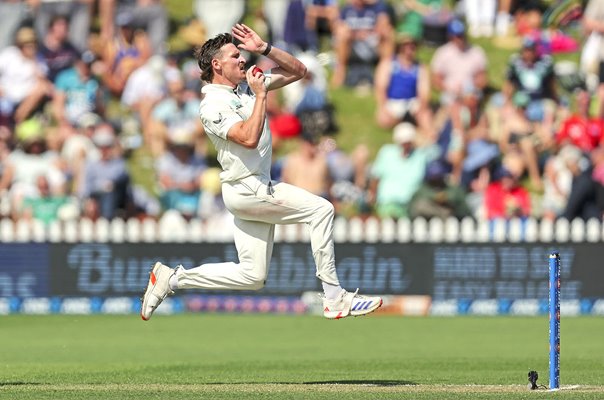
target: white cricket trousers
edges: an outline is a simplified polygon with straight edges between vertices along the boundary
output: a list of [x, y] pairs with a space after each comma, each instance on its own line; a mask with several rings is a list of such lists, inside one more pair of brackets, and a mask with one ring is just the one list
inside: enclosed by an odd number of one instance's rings
[[177, 268], [176, 273], [178, 288], [188, 288], [242, 290], [257, 290], [263, 287], [268, 274], [272, 254], [275, 224], [295, 224], [304, 223], [309, 226], [311, 246], [316, 268], [316, 275], [321, 281], [338, 286], [339, 281], [336, 273], [333, 238], [334, 207], [330, 202], [305, 190], [286, 183], [272, 183], [266, 178], [252, 176], [236, 182], [222, 183], [222, 194], [226, 207], [235, 217], [234, 241], [238, 252], [239, 263], [230, 262], [206, 264], [190, 269]]

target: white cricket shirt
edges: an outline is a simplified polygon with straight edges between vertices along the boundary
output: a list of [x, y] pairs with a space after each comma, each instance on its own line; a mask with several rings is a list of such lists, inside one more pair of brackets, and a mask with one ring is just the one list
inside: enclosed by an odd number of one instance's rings
[[[227, 85], [209, 84], [205, 85], [202, 89], [203, 98], [200, 104], [199, 112], [202, 123], [208, 136], [217, 150], [217, 158], [223, 170], [220, 175], [221, 182], [229, 182], [243, 179], [255, 175], [270, 179], [270, 172], [272, 152], [272, 144], [271, 133], [266, 118], [258, 145], [255, 149], [249, 149], [245, 147], [227, 139], [227, 134], [229, 130], [235, 123], [247, 120], [251, 116], [256, 96], [244, 81], [234, 89]], [[270, 74], [266, 74], [265, 83], [267, 87], [270, 83]]]

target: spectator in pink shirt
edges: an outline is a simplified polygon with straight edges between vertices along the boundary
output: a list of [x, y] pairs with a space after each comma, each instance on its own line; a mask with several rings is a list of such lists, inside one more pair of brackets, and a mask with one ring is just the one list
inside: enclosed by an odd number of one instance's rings
[[459, 20], [455, 19], [448, 24], [447, 30], [450, 41], [437, 49], [432, 59], [431, 67], [433, 84], [436, 89], [441, 91], [441, 100], [443, 104], [450, 104], [460, 96], [464, 87], [473, 86], [483, 91], [488, 84], [487, 69], [487, 58], [482, 48], [471, 44], [467, 42], [465, 24]]

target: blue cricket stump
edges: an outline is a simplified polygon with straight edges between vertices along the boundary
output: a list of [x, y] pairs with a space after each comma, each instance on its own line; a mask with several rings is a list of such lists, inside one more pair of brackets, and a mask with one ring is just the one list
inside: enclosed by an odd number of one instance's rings
[[549, 254], [549, 390], [558, 390], [560, 386], [559, 377], [560, 379], [560, 256], [558, 252], [554, 252]]

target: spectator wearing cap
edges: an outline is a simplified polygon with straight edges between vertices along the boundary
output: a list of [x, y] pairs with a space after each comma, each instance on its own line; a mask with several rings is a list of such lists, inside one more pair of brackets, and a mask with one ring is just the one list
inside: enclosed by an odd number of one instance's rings
[[37, 42], [35, 32], [29, 26], [18, 29], [15, 39], [15, 45], [3, 49], [0, 53], [0, 113], [2, 117], [2, 124], [11, 125], [25, 120], [40, 107], [43, 102], [52, 92], [52, 84], [46, 79], [43, 67], [37, 60]]
[[34, 22], [34, 26], [39, 37], [45, 37], [52, 30], [53, 20], [59, 16], [64, 16], [66, 24], [65, 31], [69, 38], [69, 42], [74, 45], [78, 52], [84, 52], [88, 47], [88, 38], [90, 31], [90, 19], [94, 0], [53, 0], [51, 1], [29, 1], [33, 4]]
[[198, 215], [201, 190], [201, 177], [207, 166], [204, 159], [196, 155], [194, 150], [195, 142], [195, 136], [193, 131], [182, 127], [171, 130], [168, 136], [168, 151], [158, 158], [155, 167], [161, 190], [160, 200], [164, 210], [176, 210], [186, 217], [191, 218]]
[[92, 139], [100, 154], [100, 159], [88, 162], [85, 168], [85, 175], [81, 186], [77, 192], [84, 205], [84, 215], [92, 219], [100, 217], [111, 219], [117, 216], [126, 216], [130, 206], [130, 179], [125, 160], [118, 150], [116, 135], [112, 126], [105, 123], [96, 127]]
[[30, 119], [17, 125], [15, 131], [18, 147], [11, 152], [6, 162], [0, 183], [0, 192], [8, 190], [13, 206], [13, 211], [18, 212], [21, 208], [22, 202], [25, 197], [34, 197], [38, 196], [36, 181], [37, 177], [43, 175], [49, 180], [51, 191], [55, 194], [63, 194], [65, 190], [66, 178], [61, 170], [59, 156], [55, 152], [47, 150], [47, 146], [45, 133], [46, 127], [36, 119]]
[[[136, 27], [147, 35], [149, 42], [150, 49], [152, 54], [164, 54], [166, 49], [166, 42], [168, 35], [168, 14], [161, 0], [103, 0], [99, 2], [99, 14], [101, 22], [101, 35], [105, 40], [109, 40], [115, 36], [115, 27], [131, 26]], [[224, 11], [224, 7], [219, 9]]]
[[47, 77], [54, 83], [59, 73], [67, 69], [71, 68], [80, 57], [80, 52], [68, 41], [68, 18], [62, 15], [58, 15], [51, 18], [49, 24], [46, 35], [44, 36], [39, 49], [39, 56], [45, 64], [47, 68]]
[[[349, 0], [341, 7], [340, 16], [335, 25], [334, 37], [335, 41], [336, 63], [332, 79], [333, 86], [338, 87], [345, 83], [349, 86], [357, 86], [362, 79], [372, 78], [372, 74], [368, 77], [363, 76], [362, 71], [368, 69], [372, 70], [373, 66], [382, 58], [390, 58], [393, 49], [394, 33], [386, 7], [383, 1], [363, 0]], [[359, 74], [348, 74], [350, 67], [358, 69]]]
[[308, 191], [314, 194], [325, 198], [329, 198], [329, 190], [332, 182], [325, 153], [321, 152], [319, 148], [319, 137], [305, 132], [300, 135], [299, 145], [296, 150], [287, 154], [284, 160], [281, 175], [281, 180], [286, 183], [292, 184]]
[[153, 155], [159, 155], [163, 154], [165, 148], [166, 136], [170, 132], [180, 127], [186, 127], [192, 131], [198, 153], [203, 153], [204, 142], [203, 128], [198, 114], [199, 102], [199, 98], [190, 91], [185, 90], [184, 81], [182, 76], [178, 70], [171, 70], [166, 75], [168, 94], [151, 109], [150, 130], [150, 149]]
[[409, 35], [400, 35], [397, 40], [395, 55], [390, 59], [381, 60], [375, 71], [375, 86], [374, 91], [377, 104], [376, 118], [378, 125], [389, 130], [404, 120], [410, 119], [417, 123], [423, 134], [433, 137], [432, 118], [431, 111], [429, 107], [430, 87], [430, 78], [428, 68], [417, 61], [417, 42]]
[[520, 91], [526, 93], [530, 99], [525, 111], [529, 120], [541, 123], [545, 129], [551, 131], [553, 125], [557, 99], [553, 59], [548, 55], [540, 55], [537, 50], [537, 42], [531, 37], [524, 37], [520, 54], [514, 54], [509, 61], [507, 75], [502, 90], [505, 99], [509, 103], [514, 93]]
[[482, 48], [469, 43], [466, 36], [466, 28], [464, 23], [457, 19], [452, 19], [447, 26], [448, 42], [438, 48], [434, 54], [431, 62], [432, 82], [435, 89], [441, 92], [441, 102], [446, 106], [458, 100], [463, 91], [463, 87], [474, 87], [482, 93], [488, 84], [487, 69], [488, 61]]
[[369, 200], [374, 203], [377, 215], [383, 218], [394, 218], [409, 217], [409, 204], [413, 196], [422, 184], [428, 163], [434, 160], [438, 155], [438, 149], [434, 146], [416, 146], [417, 131], [415, 126], [407, 122], [403, 122], [393, 128], [393, 144], [387, 144], [381, 147], [370, 170]]
[[55, 83], [55, 93], [53, 99], [53, 111], [56, 119], [61, 127], [72, 129], [77, 126], [81, 118], [87, 114], [92, 113], [99, 115], [104, 115], [104, 104], [102, 90], [99, 82], [92, 73], [92, 66], [96, 59], [92, 52], [86, 51], [75, 61], [74, 66], [59, 73]]
[[[130, 11], [123, 11], [116, 16], [115, 24], [118, 28], [112, 37], [102, 36], [106, 39], [106, 43], [102, 56], [104, 67], [102, 73], [102, 82], [110, 91], [114, 96], [118, 97], [122, 94], [128, 78], [132, 72], [146, 63], [153, 54], [150, 40], [148, 35], [145, 31], [138, 29], [135, 24], [134, 14]], [[109, 4], [112, 0], [100, 2], [100, 5]]]

